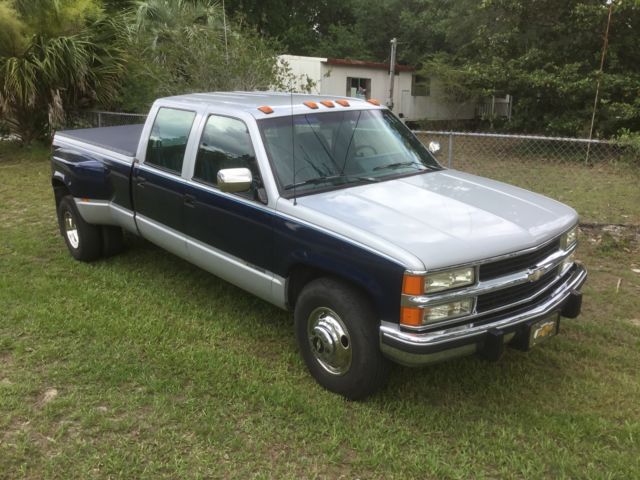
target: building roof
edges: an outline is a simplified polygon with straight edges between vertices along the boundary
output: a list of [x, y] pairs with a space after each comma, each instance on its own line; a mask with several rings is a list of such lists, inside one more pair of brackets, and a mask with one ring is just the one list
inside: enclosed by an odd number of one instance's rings
[[[257, 118], [262, 118], [314, 112], [331, 111], [351, 109], [373, 109], [380, 108], [362, 99], [342, 96], [330, 95], [300, 94], [296, 93], [256, 91], [252, 92], [234, 91], [229, 92], [195, 93], [162, 98], [158, 100], [185, 106], [216, 107], [228, 110], [239, 110], [247, 112]], [[333, 108], [327, 107], [319, 103], [326, 100], [333, 101], [346, 99], [350, 106], [344, 107], [336, 104]], [[274, 113], [266, 114], [257, 109], [263, 106], [270, 106]], [[314, 102], [318, 103], [318, 109], [311, 109], [303, 102]]]
[[[330, 58], [326, 58], [323, 62], [330, 65], [353, 66], [357, 66], [357, 67], [389, 70], [389, 63], [376, 62], [356, 60], [346, 59]], [[396, 64], [395, 71], [414, 71], [417, 69], [412, 66]]]

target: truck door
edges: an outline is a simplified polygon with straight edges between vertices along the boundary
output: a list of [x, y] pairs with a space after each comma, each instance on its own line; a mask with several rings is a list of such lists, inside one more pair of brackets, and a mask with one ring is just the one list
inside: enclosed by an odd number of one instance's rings
[[[247, 126], [242, 120], [222, 115], [211, 115], [207, 118], [197, 149], [192, 177], [188, 183], [184, 212], [187, 234], [189, 238], [187, 248], [190, 261], [213, 273], [254, 293], [265, 298], [270, 290], [272, 262], [272, 214], [258, 197], [262, 185], [261, 176]], [[247, 168], [252, 171], [253, 183], [251, 189], [245, 192], [233, 193], [221, 192], [217, 187], [217, 175], [219, 170], [229, 168]]]
[[185, 227], [183, 219], [183, 207], [185, 191], [185, 183], [181, 176], [185, 153], [196, 115], [193, 111], [162, 107], [158, 111], [151, 130], [145, 156], [141, 163], [134, 165], [132, 180], [132, 189], [137, 226], [142, 236], [172, 253], [186, 258], [186, 244], [183, 236]]

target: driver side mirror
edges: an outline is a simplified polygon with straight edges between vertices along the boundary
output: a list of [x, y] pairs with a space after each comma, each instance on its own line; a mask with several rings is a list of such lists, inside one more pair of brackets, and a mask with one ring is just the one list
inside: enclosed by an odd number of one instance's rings
[[249, 190], [252, 184], [252, 176], [251, 171], [247, 168], [230, 168], [228, 169], [223, 169], [218, 171], [217, 178], [217, 187], [223, 192], [232, 193], [243, 192]]

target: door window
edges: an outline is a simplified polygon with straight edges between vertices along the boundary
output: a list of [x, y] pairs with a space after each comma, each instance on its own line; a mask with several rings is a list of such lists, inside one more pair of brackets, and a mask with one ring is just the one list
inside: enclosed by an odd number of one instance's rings
[[189, 136], [195, 116], [195, 112], [188, 111], [169, 108], [160, 108], [155, 119], [150, 135], [145, 159], [145, 163], [150, 164], [177, 174], [181, 173], [184, 156]]
[[197, 154], [193, 179], [213, 186], [217, 186], [217, 175], [219, 170], [230, 168], [247, 168], [251, 171], [254, 181], [250, 191], [240, 194], [254, 199], [255, 189], [259, 184], [259, 172], [249, 132], [244, 122], [234, 118], [216, 115], [211, 115], [208, 119], [202, 135]]

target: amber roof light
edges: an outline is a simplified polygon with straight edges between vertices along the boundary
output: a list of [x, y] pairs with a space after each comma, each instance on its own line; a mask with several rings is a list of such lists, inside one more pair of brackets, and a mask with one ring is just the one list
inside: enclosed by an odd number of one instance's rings
[[309, 108], [313, 109], [317, 109], [319, 108], [317, 102], [307, 101], [303, 104]]
[[344, 107], [349, 107], [350, 105], [348, 101], [343, 99], [339, 99], [334, 102]]
[[273, 113], [273, 109], [271, 107], [267, 106], [260, 106], [262, 107], [258, 107], [258, 110], [266, 114], [268, 114]]
[[371, 104], [376, 106], [380, 106], [380, 102], [378, 100], [374, 99], [368, 99], [367, 102]]

